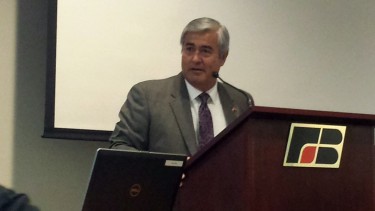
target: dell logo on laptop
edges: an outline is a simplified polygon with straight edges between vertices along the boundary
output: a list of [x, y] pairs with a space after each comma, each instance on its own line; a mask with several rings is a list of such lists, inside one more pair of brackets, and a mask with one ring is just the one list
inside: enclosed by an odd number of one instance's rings
[[142, 189], [140, 184], [135, 184], [131, 186], [129, 191], [129, 195], [132, 197], [136, 197], [140, 194], [141, 190]]

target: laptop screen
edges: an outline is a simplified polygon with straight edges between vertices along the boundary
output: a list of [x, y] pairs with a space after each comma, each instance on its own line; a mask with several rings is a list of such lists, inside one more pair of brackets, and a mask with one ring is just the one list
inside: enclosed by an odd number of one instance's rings
[[123, 211], [130, 210], [161, 210], [166, 211], [172, 209], [174, 201], [182, 175], [184, 166], [186, 159], [185, 155], [135, 151], [131, 151], [108, 149], [98, 149], [96, 155], [82, 211], [112, 211], [119, 210]]

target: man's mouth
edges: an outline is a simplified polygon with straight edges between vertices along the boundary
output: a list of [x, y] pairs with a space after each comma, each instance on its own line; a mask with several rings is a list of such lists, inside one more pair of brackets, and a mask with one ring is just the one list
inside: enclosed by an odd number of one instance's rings
[[200, 68], [190, 68], [190, 70], [195, 71], [204, 71], [204, 69]]

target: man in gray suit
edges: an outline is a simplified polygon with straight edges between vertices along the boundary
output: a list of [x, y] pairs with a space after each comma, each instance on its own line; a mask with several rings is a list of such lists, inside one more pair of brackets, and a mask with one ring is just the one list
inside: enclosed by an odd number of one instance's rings
[[119, 114], [120, 121], [116, 125], [110, 140], [113, 148], [184, 154], [191, 156], [199, 150], [199, 109], [201, 102], [199, 95], [204, 92], [209, 95], [208, 106], [213, 124], [213, 135], [215, 136], [220, 132], [230, 123], [253, 104], [252, 97], [232, 87], [217, 81], [217, 74], [225, 62], [229, 51], [229, 34], [226, 28], [217, 21], [210, 18], [201, 18], [191, 21], [183, 30], [180, 41], [182, 48], [182, 71], [174, 77], [158, 80], [152, 80], [139, 83], [132, 87]]

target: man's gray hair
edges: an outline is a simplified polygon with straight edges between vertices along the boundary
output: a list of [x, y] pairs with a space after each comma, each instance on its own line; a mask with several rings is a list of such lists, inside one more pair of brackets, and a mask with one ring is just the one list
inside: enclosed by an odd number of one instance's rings
[[188, 23], [186, 27], [184, 29], [181, 35], [180, 42], [181, 46], [183, 46], [185, 41], [185, 37], [187, 33], [192, 32], [199, 32], [216, 31], [218, 35], [219, 54], [221, 57], [225, 55], [229, 50], [229, 39], [230, 41], [229, 33], [226, 27], [219, 22], [211, 18], [204, 17], [202, 18], [195, 19]]

